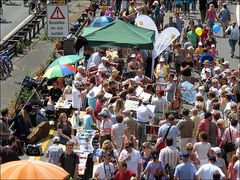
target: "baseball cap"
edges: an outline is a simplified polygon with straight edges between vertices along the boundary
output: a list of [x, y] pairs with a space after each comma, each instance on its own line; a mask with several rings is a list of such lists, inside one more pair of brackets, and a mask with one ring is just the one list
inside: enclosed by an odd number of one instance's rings
[[224, 61], [223, 65], [229, 65], [231, 63], [228, 61]]
[[215, 48], [215, 45], [213, 44], [212, 43], [211, 48]]
[[214, 69], [214, 71], [217, 71], [222, 69], [218, 66], [217, 65]]
[[221, 149], [218, 147], [212, 147], [211, 150], [215, 151], [213, 152], [217, 154], [221, 153]]
[[129, 57], [133, 58], [136, 58], [136, 54], [133, 54]]
[[208, 67], [207, 69], [206, 67], [205, 72], [211, 73], [211, 71]]
[[159, 62], [164, 62], [165, 60], [162, 56], [159, 60]]
[[187, 152], [183, 152], [179, 155], [184, 158], [189, 158], [189, 154]]
[[90, 114], [88, 113], [92, 112], [92, 108], [91, 107], [87, 107], [86, 110], [86, 114]]
[[98, 114], [103, 117], [108, 117], [108, 113], [106, 111], [102, 111]]
[[199, 42], [198, 45], [201, 46], [203, 45], [202, 42]]
[[61, 139], [57, 136], [56, 135], [53, 139], [53, 142], [59, 142], [60, 140]]

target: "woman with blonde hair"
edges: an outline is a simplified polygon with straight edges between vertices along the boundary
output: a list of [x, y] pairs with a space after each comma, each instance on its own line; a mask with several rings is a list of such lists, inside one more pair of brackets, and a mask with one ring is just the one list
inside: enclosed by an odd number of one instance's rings
[[187, 151], [187, 152], [189, 155], [190, 162], [196, 166], [196, 167], [200, 165], [201, 162], [200, 161], [197, 157], [195, 153], [193, 151], [193, 144], [191, 143], [187, 143], [185, 147], [185, 148]]
[[69, 121], [66, 113], [61, 113], [59, 116], [59, 121], [57, 125], [57, 128], [58, 134], [60, 137], [60, 143], [62, 144], [66, 144], [69, 140], [74, 139], [74, 130], [73, 130], [71, 122]]
[[122, 99], [117, 99], [116, 104], [114, 110], [115, 115], [121, 115], [124, 109], [124, 103]]
[[124, 144], [129, 141], [133, 142], [133, 146], [134, 144], [133, 148], [136, 149], [137, 146], [136, 137], [132, 135], [131, 136], [130, 129], [127, 125], [124, 129], [124, 134], [122, 138], [123, 138], [122, 142], [122, 146], [120, 151], [119, 154], [121, 153], [121, 152], [124, 148]]
[[205, 19], [207, 22], [210, 29], [212, 29], [214, 25], [215, 21], [215, 19], [218, 19], [216, 14], [216, 10], [215, 9], [214, 4], [210, 4], [209, 9], [207, 11], [206, 15], [206, 19]]

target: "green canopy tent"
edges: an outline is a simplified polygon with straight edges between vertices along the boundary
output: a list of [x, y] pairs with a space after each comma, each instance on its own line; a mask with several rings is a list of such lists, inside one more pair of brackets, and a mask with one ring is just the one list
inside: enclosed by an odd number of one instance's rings
[[141, 48], [142, 49], [152, 50], [153, 48], [153, 42], [155, 38], [155, 32], [151, 30], [150, 30], [126, 23], [125, 22], [118, 19], [113, 22], [109, 24], [106, 26], [100, 28], [88, 27], [84, 29], [82, 36], [86, 38], [88, 40], [88, 44], [91, 46], [105, 46], [126, 47], [130, 47], [137, 46]]

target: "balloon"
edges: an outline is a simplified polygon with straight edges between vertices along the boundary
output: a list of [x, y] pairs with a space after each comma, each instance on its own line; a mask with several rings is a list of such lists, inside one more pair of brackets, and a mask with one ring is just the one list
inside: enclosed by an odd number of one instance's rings
[[80, 25], [78, 24], [74, 24], [73, 27], [74, 30], [77, 31]]
[[198, 27], [195, 29], [195, 33], [199, 36], [201, 36], [203, 31], [202, 30], [200, 27]]
[[220, 26], [217, 24], [216, 23], [213, 27], [213, 32], [216, 33], [220, 32]]

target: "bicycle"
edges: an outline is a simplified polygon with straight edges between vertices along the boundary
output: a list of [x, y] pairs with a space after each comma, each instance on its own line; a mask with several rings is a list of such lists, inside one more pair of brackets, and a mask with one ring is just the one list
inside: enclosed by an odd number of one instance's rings
[[10, 58], [8, 50], [4, 50], [2, 54], [2, 58], [3, 62], [6, 66], [8, 70], [9, 74], [11, 71], [12, 69], [13, 71], [13, 64]]

